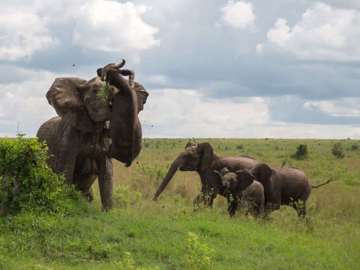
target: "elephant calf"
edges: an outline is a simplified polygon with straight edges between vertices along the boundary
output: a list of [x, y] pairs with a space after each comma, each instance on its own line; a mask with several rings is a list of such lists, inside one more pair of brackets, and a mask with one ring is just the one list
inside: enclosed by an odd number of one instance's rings
[[250, 172], [261, 182], [264, 187], [265, 201], [265, 205], [266, 211], [271, 211], [279, 209], [281, 205], [288, 205], [292, 207], [296, 210], [299, 217], [305, 217], [306, 213], [306, 202], [310, 195], [312, 189], [317, 188], [326, 184], [330, 183], [330, 180], [316, 186], [311, 185], [308, 178], [303, 171], [294, 168], [286, 167], [278, 169], [273, 169], [266, 164], [257, 164]]
[[[227, 194], [228, 202], [228, 212], [230, 216], [236, 215], [235, 214], [239, 204], [247, 208], [247, 213], [251, 213], [255, 217], [262, 215], [264, 211], [264, 201], [265, 203], [264, 188], [260, 182], [256, 181], [255, 176], [251, 174], [249, 170], [244, 169], [233, 172], [229, 171], [227, 168], [223, 168], [220, 172], [215, 170], [214, 172], [219, 175], [225, 188]], [[242, 187], [244, 183], [251, 183], [244, 190]]]

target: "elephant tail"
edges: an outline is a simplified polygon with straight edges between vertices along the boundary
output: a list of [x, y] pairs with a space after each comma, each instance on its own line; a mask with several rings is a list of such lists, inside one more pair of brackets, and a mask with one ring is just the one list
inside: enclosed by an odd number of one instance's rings
[[328, 184], [332, 182], [333, 181], [331, 178], [327, 180], [327, 181], [317, 185], [311, 185], [312, 189], [315, 189]]

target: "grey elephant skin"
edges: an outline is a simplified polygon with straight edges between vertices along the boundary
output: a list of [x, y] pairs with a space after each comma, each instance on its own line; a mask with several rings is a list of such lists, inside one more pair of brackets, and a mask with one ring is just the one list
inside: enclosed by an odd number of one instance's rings
[[265, 207], [267, 212], [279, 209], [281, 205], [287, 205], [292, 206], [300, 217], [305, 217], [306, 213], [306, 202], [308, 199], [313, 188], [317, 188], [326, 184], [330, 183], [330, 180], [316, 186], [311, 185], [308, 178], [303, 171], [293, 168], [285, 167], [278, 169], [274, 169], [266, 164], [262, 163], [256, 165], [251, 171], [254, 176], [263, 184], [265, 197]]
[[[234, 172], [229, 171], [226, 167], [220, 171], [214, 171], [222, 180], [223, 185], [225, 188], [225, 193], [227, 193], [228, 203], [228, 212], [230, 216], [234, 216], [237, 210], [239, 205], [243, 206], [247, 211], [249, 213], [256, 217], [262, 216], [264, 212], [264, 204], [265, 202], [264, 189], [262, 184], [256, 180], [255, 176], [248, 170], [245, 169]], [[242, 189], [242, 183], [248, 184], [248, 188]]]
[[[120, 69], [126, 63], [123, 61], [120, 65], [110, 64], [98, 70], [98, 74], [103, 75], [87, 81], [77, 78], [56, 78], [46, 95], [50, 105], [54, 107], [58, 115], [42, 124], [37, 133], [37, 137], [48, 145], [49, 157], [49, 164], [57, 173], [63, 173], [67, 181], [75, 185], [90, 201], [93, 197], [91, 187], [97, 177], [98, 178], [101, 201], [103, 210], [109, 210], [112, 206], [113, 175], [111, 158], [115, 158], [129, 166], [139, 153], [141, 149], [141, 126], [137, 115], [146, 101], [148, 94], [142, 86], [132, 81], [134, 72]], [[101, 78], [108, 82], [111, 93], [105, 97], [100, 94], [103, 89], [104, 83]], [[123, 75], [129, 76], [129, 80], [125, 79]]]
[[[297, 212], [299, 216], [305, 216], [306, 212], [306, 207], [305, 203], [309, 196], [312, 188], [317, 188], [330, 182], [330, 180], [317, 186], [311, 186], [307, 177], [301, 170], [290, 168], [273, 169], [269, 166], [250, 157], [243, 156], [237, 157], [220, 157], [215, 154], [212, 146], [208, 143], [201, 143], [197, 145], [191, 144], [187, 144], [184, 151], [173, 161], [166, 175], [156, 191], [153, 199], [157, 200], [172, 178], [177, 170], [184, 171], [195, 171], [199, 174], [201, 181], [201, 192], [194, 200], [194, 205], [202, 201], [208, 206], [212, 206], [214, 198], [219, 194], [227, 198], [228, 195], [220, 177], [215, 172], [227, 168], [233, 172], [244, 169], [248, 170], [254, 175], [255, 179], [263, 185], [265, 202], [264, 203], [265, 212], [268, 213], [274, 210], [279, 209], [281, 205], [291, 205]], [[240, 180], [238, 190], [245, 190], [250, 184]]]
[[[214, 172], [215, 170], [219, 171], [225, 167], [232, 171], [236, 171], [242, 169], [251, 169], [259, 162], [249, 157], [220, 157], [215, 154], [212, 146], [208, 143], [201, 143], [196, 145], [192, 144], [187, 144], [184, 152], [180, 153], [176, 159], [172, 163], [167, 173], [155, 194], [153, 199], [156, 201], [172, 178], [177, 170], [184, 171], [195, 171], [199, 174], [201, 182], [201, 192], [194, 200], [195, 205], [203, 201], [206, 206], [212, 206], [214, 198], [219, 194], [227, 198], [227, 194], [220, 177]], [[251, 183], [240, 182], [238, 187], [242, 190], [246, 189]]]

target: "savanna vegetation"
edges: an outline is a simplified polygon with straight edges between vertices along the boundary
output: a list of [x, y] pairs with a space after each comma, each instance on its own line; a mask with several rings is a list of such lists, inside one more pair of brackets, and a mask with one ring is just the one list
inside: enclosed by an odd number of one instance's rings
[[[45, 165], [44, 148], [32, 139], [0, 139], [0, 164], [1, 200], [4, 212], [0, 220], [0, 269], [200, 269], [358, 269], [360, 262], [360, 142], [353, 140], [286, 140], [264, 139], [202, 139], [197, 142], [209, 141], [219, 156], [248, 155], [276, 167], [291, 166], [304, 170], [314, 185], [332, 178], [332, 183], [313, 191], [308, 202], [308, 216], [300, 220], [293, 209], [286, 207], [272, 213], [268, 219], [264, 220], [244, 216], [240, 211], [234, 218], [228, 218], [225, 199], [218, 197], [213, 209], [203, 209], [193, 212], [192, 201], [199, 191], [200, 181], [195, 173], [179, 171], [156, 203], [150, 199], [174, 158], [182, 151], [187, 139], [145, 139], [140, 157], [129, 169], [114, 160], [114, 170], [116, 185], [114, 191], [114, 210], [102, 213], [98, 196], [90, 205], [72, 189], [62, 187], [63, 178], [53, 174]], [[13, 183], [22, 183], [15, 192]]]

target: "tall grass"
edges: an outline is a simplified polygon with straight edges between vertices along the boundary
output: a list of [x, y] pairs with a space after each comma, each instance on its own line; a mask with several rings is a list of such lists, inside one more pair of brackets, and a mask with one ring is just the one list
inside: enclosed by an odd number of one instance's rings
[[[308, 204], [308, 217], [304, 220], [298, 219], [294, 210], [283, 206], [280, 211], [273, 212], [267, 220], [258, 220], [238, 214], [232, 219], [227, 216], [225, 199], [217, 198], [214, 208], [193, 212], [192, 200], [199, 191], [200, 178], [194, 172], [178, 172], [157, 202], [151, 201], [153, 193], [165, 174], [170, 163], [183, 149], [187, 140], [173, 139], [146, 139], [138, 162], [127, 168], [114, 161], [115, 190], [114, 194], [115, 208], [108, 213], [102, 213], [97, 191], [94, 202], [87, 208], [82, 207], [66, 216], [24, 213], [0, 220], [0, 269], [121, 269], [127, 265], [129, 269], [201, 269], [200, 266], [211, 269], [357, 269], [360, 264], [360, 151], [351, 147], [360, 142], [352, 140], [340, 141], [346, 154], [342, 160], [332, 155], [331, 150], [336, 140], [264, 140], [216, 139], [198, 141], [210, 141], [219, 156], [248, 155], [278, 167], [284, 164], [304, 170], [314, 184], [331, 178], [337, 181], [313, 191]], [[292, 155], [299, 144], [307, 144], [309, 158], [302, 160], [291, 159]], [[198, 247], [193, 253], [191, 247]]]

